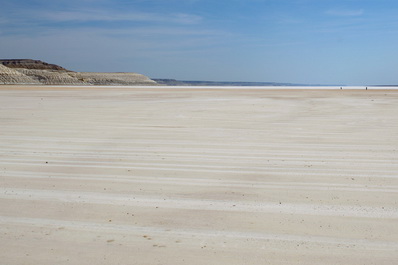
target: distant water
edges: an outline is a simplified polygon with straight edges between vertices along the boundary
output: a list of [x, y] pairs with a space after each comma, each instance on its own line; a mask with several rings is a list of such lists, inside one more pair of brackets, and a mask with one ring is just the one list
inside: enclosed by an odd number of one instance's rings
[[146, 86], [148, 85], [142, 86], [138, 85], [134, 86], [122, 86], [118, 85], [112, 86], [97, 85], [93, 86], [92, 85], [88, 86], [74, 85], [49, 85], [49, 87], [55, 87], [88, 88], [92, 89], [95, 88], [110, 88], [108, 87], [116, 88], [114, 87], [123, 88], [131, 88], [140, 87], [149, 88], [170, 89], [174, 88], [183, 89], [220, 89], [229, 90], [234, 89], [239, 90], [246, 89], [257, 90], [255, 89], [262, 90], [268, 89], [271, 90], [329, 90], [366, 90], [366, 88], [369, 90], [397, 90], [398, 86], [336, 86], [205, 86], [207, 85], [201, 86], [196, 85], [194, 86], [172, 86], [168, 85]]
[[398, 89], [398, 86], [150, 86], [156, 88], [171, 88], [194, 89], [206, 88], [211, 89], [266, 89], [289, 90], [301, 90], [299, 89], [306, 90], [319, 90], [317, 89], [324, 90], [367, 90], [365, 89], [372, 90], [394, 90]]

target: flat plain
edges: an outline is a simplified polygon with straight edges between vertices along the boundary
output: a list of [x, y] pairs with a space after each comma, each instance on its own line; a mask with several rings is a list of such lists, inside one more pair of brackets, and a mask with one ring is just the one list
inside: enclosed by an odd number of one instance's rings
[[9, 265], [24, 264], [109, 264], [169, 265], [191, 264], [398, 264], [398, 90], [290, 89], [134, 87], [54, 87], [0, 86], [0, 263]]

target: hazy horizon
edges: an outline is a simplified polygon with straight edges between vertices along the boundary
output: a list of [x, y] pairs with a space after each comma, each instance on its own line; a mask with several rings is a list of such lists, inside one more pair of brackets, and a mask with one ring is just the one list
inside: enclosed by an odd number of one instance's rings
[[398, 38], [398, 24], [396, 18], [398, 2], [390, 0], [371, 1], [347, 0], [324, 1], [308, 0], [229, 0], [214, 1], [206, 0], [141, 0], [137, 1], [111, 0], [62, 0], [56, 1], [42, 0], [2, 1], [0, 25], [0, 58], [22, 58], [37, 59], [56, 64], [75, 71], [96, 72], [138, 72], [150, 77], [183, 80], [243, 82], [269, 82], [303, 84], [386, 85], [398, 85], [398, 53], [396, 49]]

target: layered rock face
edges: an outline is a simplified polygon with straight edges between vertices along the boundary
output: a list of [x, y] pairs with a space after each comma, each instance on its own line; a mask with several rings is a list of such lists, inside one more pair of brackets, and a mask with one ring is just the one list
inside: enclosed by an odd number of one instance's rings
[[39, 84], [41, 83], [37, 80], [18, 71], [14, 69], [9, 68], [1, 64], [0, 65], [0, 84]]
[[94, 85], [157, 85], [156, 82], [141, 74], [133, 73], [106, 73], [84, 72], [79, 72], [75, 73], [72, 73], [73, 76], [82, 82], [87, 83]]
[[21, 59], [8, 59], [6, 60], [0, 60], [0, 84], [32, 84], [55, 85], [138, 85], [157, 85], [157, 83], [144, 75], [136, 73], [112, 73], [80, 72], [74, 72], [57, 65], [44, 62], [39, 60]]
[[18, 68], [20, 69], [16, 69], [17, 71], [33, 78], [39, 82], [40, 84], [51, 85], [85, 85], [86, 83], [80, 81], [74, 77], [70, 75], [73, 72], [62, 71], [50, 70], [28, 69], [22, 69]]

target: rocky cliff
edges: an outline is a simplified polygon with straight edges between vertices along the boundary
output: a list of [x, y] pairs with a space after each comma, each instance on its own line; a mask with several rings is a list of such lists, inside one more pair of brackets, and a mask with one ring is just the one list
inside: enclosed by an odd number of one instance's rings
[[146, 76], [136, 73], [106, 73], [84, 72], [78, 72], [74, 73], [70, 73], [70, 75], [82, 82], [87, 83], [94, 85], [157, 85], [157, 83]]
[[43, 62], [39, 60], [23, 59], [2, 59], [0, 62], [0, 84], [32, 84], [55, 85], [125, 85], [157, 85], [157, 83], [144, 75], [136, 73], [112, 73], [80, 72], [76, 72], [68, 70], [60, 66]]
[[40, 82], [39, 81], [20, 72], [14, 69], [9, 68], [1, 64], [0, 65], [0, 84], [40, 84]]

